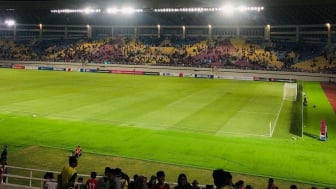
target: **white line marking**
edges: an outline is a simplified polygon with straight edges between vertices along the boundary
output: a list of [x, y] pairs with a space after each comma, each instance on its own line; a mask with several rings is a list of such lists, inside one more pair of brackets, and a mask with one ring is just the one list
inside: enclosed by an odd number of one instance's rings
[[274, 122], [274, 126], [272, 127], [271, 136], [269, 137], [272, 137], [275, 129], [276, 128], [278, 119], [283, 107], [284, 101], [283, 99], [282, 102], [278, 112], [276, 118]]

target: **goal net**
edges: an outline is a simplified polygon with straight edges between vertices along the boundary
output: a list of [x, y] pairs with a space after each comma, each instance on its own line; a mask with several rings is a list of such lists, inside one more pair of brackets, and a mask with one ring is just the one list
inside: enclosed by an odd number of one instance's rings
[[284, 84], [284, 88], [283, 92], [284, 90], [283, 99], [285, 100], [292, 101], [296, 101], [297, 97], [298, 86], [297, 83], [286, 83]]

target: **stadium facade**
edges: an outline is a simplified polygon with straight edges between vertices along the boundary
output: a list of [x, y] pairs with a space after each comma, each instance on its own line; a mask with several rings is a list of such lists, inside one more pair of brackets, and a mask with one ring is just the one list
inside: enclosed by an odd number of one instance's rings
[[336, 42], [336, 35], [335, 26], [328, 24], [308, 25], [224, 25], [135, 25], [131, 26], [119, 25], [57, 25], [31, 24], [17, 24], [10, 26], [4, 24], [0, 26], [0, 37], [3, 39], [12, 39], [16, 40], [25, 39], [65, 39], [94, 38], [92, 39], [121, 36], [132, 38], [146, 37], [153, 38], [166, 38], [164, 37], [183, 39], [197, 37], [197, 38], [214, 39], [219, 37], [245, 39], [252, 39], [264, 41], [277, 40], [292, 42], [316, 43], [330, 45]]

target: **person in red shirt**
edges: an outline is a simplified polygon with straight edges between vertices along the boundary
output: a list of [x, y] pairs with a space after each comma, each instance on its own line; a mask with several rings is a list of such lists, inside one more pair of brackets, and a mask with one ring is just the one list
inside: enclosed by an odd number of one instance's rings
[[75, 151], [74, 157], [75, 156], [77, 158], [79, 158], [82, 154], [82, 150], [80, 146], [78, 145]]
[[87, 189], [97, 189], [97, 182], [96, 178], [97, 174], [96, 172], [91, 172], [91, 177], [88, 181], [87, 179], [86, 186], [87, 184]]

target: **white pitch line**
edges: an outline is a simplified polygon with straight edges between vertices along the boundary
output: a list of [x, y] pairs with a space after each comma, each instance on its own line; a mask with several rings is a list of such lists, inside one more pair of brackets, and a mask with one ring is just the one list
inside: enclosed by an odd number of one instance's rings
[[247, 133], [231, 132], [220, 132], [224, 135], [215, 135], [218, 136], [232, 135], [239, 136], [248, 136], [261, 137], [265, 137], [269, 138], [270, 136], [263, 134], [251, 134]]
[[276, 118], [274, 122], [274, 127], [272, 127], [271, 133], [270, 137], [272, 137], [275, 129], [276, 128], [278, 119], [283, 107], [284, 101], [283, 99], [282, 102], [278, 112]]

